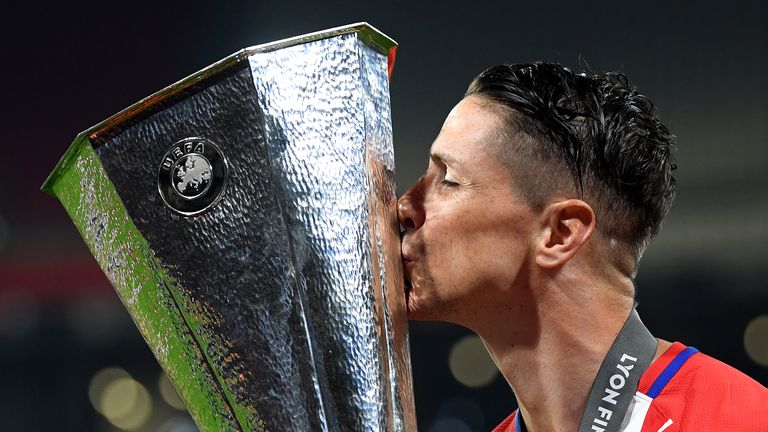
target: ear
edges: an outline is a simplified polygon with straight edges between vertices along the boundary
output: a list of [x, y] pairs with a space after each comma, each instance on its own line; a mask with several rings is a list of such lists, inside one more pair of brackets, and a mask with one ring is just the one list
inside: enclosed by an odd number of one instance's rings
[[594, 210], [585, 202], [578, 199], [570, 199], [553, 203], [543, 211], [543, 217], [542, 235], [536, 245], [535, 252], [535, 260], [538, 265], [544, 268], [552, 269], [560, 267], [570, 260], [587, 241], [594, 231], [596, 224]]

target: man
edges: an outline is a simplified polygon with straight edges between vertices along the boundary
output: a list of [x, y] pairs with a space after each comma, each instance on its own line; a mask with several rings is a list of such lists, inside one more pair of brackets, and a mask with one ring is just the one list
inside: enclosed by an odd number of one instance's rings
[[410, 319], [447, 321], [467, 327], [478, 334], [516, 395], [519, 407], [496, 431], [768, 431], [768, 390], [745, 375], [689, 347], [653, 338], [634, 312], [634, 279], [640, 259], [650, 238], [657, 233], [675, 194], [673, 138], [657, 117], [652, 104], [620, 74], [576, 74], [556, 64], [538, 64], [493, 66], [474, 79], [464, 98], [449, 115], [432, 147], [427, 171], [399, 200], [399, 216], [403, 229], [402, 250], [407, 282], [408, 311]]

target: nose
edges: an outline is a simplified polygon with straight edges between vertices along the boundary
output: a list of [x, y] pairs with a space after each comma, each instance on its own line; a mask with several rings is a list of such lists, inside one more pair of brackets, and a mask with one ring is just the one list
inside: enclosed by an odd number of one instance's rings
[[425, 214], [423, 204], [422, 194], [419, 186], [423, 181], [420, 179], [398, 199], [398, 216], [401, 225], [408, 231], [418, 230], [424, 224], [425, 218]]

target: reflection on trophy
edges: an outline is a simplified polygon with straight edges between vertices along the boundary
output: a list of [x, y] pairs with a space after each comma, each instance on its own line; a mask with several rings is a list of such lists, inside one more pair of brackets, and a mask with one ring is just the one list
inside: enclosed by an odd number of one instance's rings
[[202, 431], [350, 431], [415, 430], [415, 424], [397, 219], [388, 77], [396, 43], [367, 24], [357, 24], [245, 49], [148, 98], [79, 135], [43, 187], [61, 201]]

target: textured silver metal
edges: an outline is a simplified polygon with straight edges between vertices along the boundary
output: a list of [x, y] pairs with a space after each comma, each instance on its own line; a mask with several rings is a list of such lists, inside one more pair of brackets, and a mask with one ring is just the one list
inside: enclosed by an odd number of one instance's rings
[[[95, 150], [130, 217], [175, 283], [170, 290], [242, 430], [301, 431], [416, 431], [395, 195], [394, 168], [386, 52], [359, 33], [346, 31], [317, 36], [269, 50], [246, 50], [248, 56], [169, 99], [161, 98], [163, 106], [145, 104], [95, 133]], [[167, 207], [157, 192], [156, 175], [168, 149], [184, 137], [203, 137], [215, 143], [229, 161], [228, 190], [219, 203], [191, 217]], [[187, 196], [196, 200], [197, 188]]]

